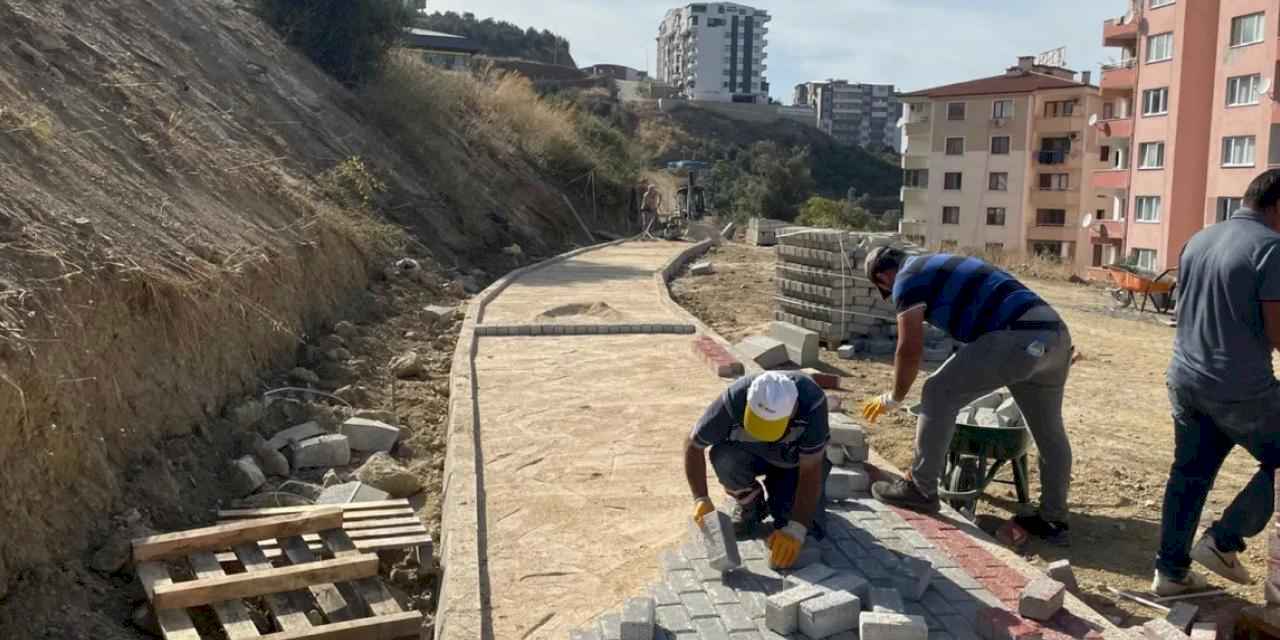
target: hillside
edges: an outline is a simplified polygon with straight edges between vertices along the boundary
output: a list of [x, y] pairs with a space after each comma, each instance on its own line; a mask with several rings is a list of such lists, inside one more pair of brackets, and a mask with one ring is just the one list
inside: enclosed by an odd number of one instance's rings
[[[351, 346], [357, 357], [346, 363], [322, 362], [315, 341], [342, 319], [375, 322], [391, 308], [403, 311], [409, 327], [428, 301], [448, 302], [514, 267], [588, 240], [564, 198], [595, 214], [593, 228], [620, 228], [622, 195], [606, 174], [590, 185], [569, 182], [597, 166], [575, 127], [589, 120], [537, 100], [526, 80], [450, 78], [401, 57], [387, 80], [355, 95], [322, 73], [239, 4], [228, 0], [116, 0], [106, 3], [57, 3], [17, 0], [0, 5], [0, 34], [10, 56], [0, 71], [0, 463], [0, 638], [138, 638], [126, 619], [138, 590], [131, 574], [89, 570], [91, 559], [137, 527], [160, 531], [208, 523], [212, 508], [226, 499], [226, 463], [254, 421], [241, 419], [264, 390], [290, 383], [284, 372], [300, 364], [317, 369], [326, 385], [351, 378], [357, 370], [384, 381], [387, 350], [408, 344], [404, 328]], [[419, 261], [424, 273], [412, 290], [383, 282], [388, 265], [406, 256]], [[411, 344], [428, 359], [447, 362], [448, 340]], [[436, 428], [444, 405], [435, 398], [417, 416], [424, 431]], [[581, 198], [597, 186], [596, 206]]]
[[490, 18], [478, 19], [473, 13], [467, 12], [460, 14], [450, 11], [422, 15], [415, 18], [415, 26], [425, 29], [466, 36], [476, 41], [483, 49], [484, 54], [493, 57], [522, 59], [573, 68], [577, 66], [570, 52], [570, 44], [566, 39], [547, 30], [538, 31], [532, 27], [525, 29], [511, 23]]

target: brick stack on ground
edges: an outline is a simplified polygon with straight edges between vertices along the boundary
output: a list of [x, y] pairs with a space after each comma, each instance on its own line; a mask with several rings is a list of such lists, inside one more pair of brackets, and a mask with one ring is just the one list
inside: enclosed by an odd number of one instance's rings
[[760, 218], [751, 218], [748, 223], [746, 238], [747, 243], [756, 246], [774, 246], [777, 242], [778, 233], [787, 231], [792, 227], [789, 223], [779, 220]]

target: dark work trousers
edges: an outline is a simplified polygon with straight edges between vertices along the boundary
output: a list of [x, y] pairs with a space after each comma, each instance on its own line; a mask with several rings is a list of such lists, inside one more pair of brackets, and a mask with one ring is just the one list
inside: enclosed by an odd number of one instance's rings
[[1184, 578], [1191, 564], [1190, 551], [1205, 502], [1222, 464], [1235, 446], [1243, 447], [1260, 463], [1257, 472], [1208, 530], [1221, 552], [1238, 552], [1246, 549], [1244, 539], [1259, 534], [1270, 521], [1275, 505], [1274, 473], [1280, 462], [1280, 388], [1273, 389], [1258, 397], [1240, 402], [1224, 403], [1205, 398], [1203, 393], [1170, 385], [1169, 390], [1175, 433], [1174, 460], [1166, 487], [1161, 524], [1161, 539], [1156, 566], [1163, 575], [1176, 580]]
[[[770, 514], [776, 528], [781, 528], [788, 523], [794, 506], [799, 476], [799, 467], [778, 466], [750, 449], [750, 445], [729, 441], [711, 446], [710, 457], [713, 468], [720, 483], [731, 494], [740, 494], [760, 487], [757, 477], [764, 476], [764, 489]], [[832, 465], [824, 456], [819, 497], [810, 529], [820, 539], [825, 513], [825, 484]]]

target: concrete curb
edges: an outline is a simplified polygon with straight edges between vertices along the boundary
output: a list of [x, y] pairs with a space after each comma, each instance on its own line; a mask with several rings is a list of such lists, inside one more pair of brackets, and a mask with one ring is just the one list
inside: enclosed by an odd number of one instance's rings
[[609, 335], [643, 335], [664, 334], [691, 335], [696, 333], [696, 326], [689, 324], [662, 324], [646, 323], [644, 324], [546, 324], [524, 325], [483, 325], [476, 327], [476, 335], [484, 337], [507, 336], [546, 336]]

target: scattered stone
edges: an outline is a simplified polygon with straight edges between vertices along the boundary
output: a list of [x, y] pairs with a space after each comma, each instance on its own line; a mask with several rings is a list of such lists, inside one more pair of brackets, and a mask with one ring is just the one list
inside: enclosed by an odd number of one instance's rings
[[842, 345], [837, 350], [837, 355], [840, 360], [852, 360], [856, 358], [857, 351], [853, 345]]
[[404, 258], [397, 261], [394, 266], [397, 273], [403, 276], [410, 276], [421, 270], [421, 267], [418, 261], [411, 258]]
[[416, 351], [408, 351], [392, 359], [390, 363], [390, 367], [393, 374], [396, 378], [407, 379], [421, 377], [425, 371], [425, 367], [422, 359]]
[[347, 437], [352, 450], [364, 452], [370, 451], [379, 452], [388, 452], [394, 447], [400, 436], [400, 428], [377, 420], [359, 417], [353, 417], [344, 421], [339, 432]]
[[[324, 473], [322, 480], [322, 489], [327, 488], [350, 481], [349, 479], [345, 474], [341, 474], [334, 469], [330, 469]], [[319, 496], [317, 493], [317, 500]]]
[[803, 634], [810, 638], [825, 638], [832, 635], [857, 628], [861, 610], [861, 603], [857, 597], [846, 592], [830, 591], [821, 596], [800, 602], [798, 618], [798, 627]]
[[655, 606], [653, 598], [629, 598], [625, 603], [621, 614], [620, 631], [621, 640], [650, 640], [654, 638]]
[[255, 399], [250, 399], [242, 403], [232, 411], [232, 417], [240, 428], [247, 429], [254, 427], [266, 417], [266, 408], [263, 403]]
[[328, 487], [323, 490], [315, 504], [346, 504], [356, 502], [380, 501], [389, 499], [389, 495], [385, 492], [358, 481]]
[[860, 615], [858, 626], [860, 640], [928, 640], [928, 627], [924, 618], [920, 616], [883, 612], [868, 612]]
[[1079, 585], [1069, 560], [1064, 559], [1049, 563], [1046, 573], [1049, 577], [1064, 584], [1069, 591], [1075, 592], [1079, 592]]
[[94, 570], [107, 575], [115, 574], [127, 566], [132, 557], [132, 548], [130, 538], [118, 531], [110, 537], [104, 544], [95, 551], [90, 561], [90, 567]]
[[1198, 606], [1187, 602], [1176, 602], [1172, 606], [1165, 619], [1173, 625], [1181, 630], [1189, 635], [1197, 617], [1199, 611]]
[[332, 467], [345, 466], [350, 463], [350, 449], [347, 437], [340, 434], [327, 434], [308, 439], [291, 445], [292, 457], [294, 466], [300, 469], [322, 467]]
[[277, 449], [272, 447], [258, 433], [252, 433], [252, 453], [260, 468], [266, 475], [280, 477], [288, 477], [290, 473], [290, 466], [287, 458]]
[[1215, 640], [1217, 636], [1217, 624], [1210, 622], [1203, 622], [1199, 623], [1194, 623], [1189, 634], [1192, 640]]
[[794, 363], [802, 367], [813, 367], [820, 364], [819, 349], [820, 335], [816, 332], [787, 322], [775, 321], [769, 324], [768, 336], [783, 343], [786, 347], [789, 359]]
[[[282, 449], [290, 445], [326, 433], [316, 421], [309, 421], [283, 430], [277, 433], [267, 441], [267, 446], [277, 450]], [[285, 406], [294, 406], [292, 402]]]
[[1143, 633], [1148, 640], [1189, 640], [1189, 636], [1176, 626], [1164, 619], [1157, 618], [1149, 621], [1142, 625]]
[[357, 328], [351, 321], [341, 321], [334, 325], [334, 333], [346, 340], [354, 339], [359, 333]]
[[806, 368], [801, 371], [813, 380], [820, 388], [827, 389], [839, 389], [841, 378], [837, 375], [823, 372], [814, 368]]
[[1065, 585], [1049, 577], [1043, 576], [1032, 581], [1024, 588], [1019, 601], [1019, 613], [1023, 616], [1034, 620], [1047, 621], [1063, 608], [1065, 593]]
[[826, 591], [820, 587], [813, 585], [804, 585], [782, 591], [767, 598], [766, 603], [766, 624], [769, 630], [784, 636], [794, 633], [798, 629], [799, 605], [805, 601], [822, 596]]
[[305, 497], [291, 493], [278, 491], [255, 494], [243, 499], [235, 501], [237, 508], [262, 508], [307, 506], [312, 505], [314, 501]]
[[[278, 490], [282, 492], [292, 493], [313, 501], [319, 498], [320, 494], [324, 487], [323, 486], [298, 480], [291, 480], [286, 481], [279, 486]], [[328, 472], [325, 477], [328, 477]]]
[[699, 262], [690, 266], [689, 271], [689, 275], [694, 276], [702, 276], [714, 273], [713, 265], [709, 262]]
[[262, 471], [254, 460], [252, 456], [244, 456], [235, 460], [231, 464], [231, 478], [230, 487], [235, 497], [244, 497], [254, 492], [266, 482], [266, 478]]
[[457, 306], [432, 305], [424, 307], [422, 312], [424, 321], [428, 328], [439, 326], [451, 325], [457, 311]]
[[729, 516], [721, 511], [717, 510], [704, 517], [701, 529], [701, 538], [706, 551], [707, 559], [711, 567], [723, 573], [735, 570], [742, 564], [734, 530]]
[[777, 339], [761, 336], [751, 336], [736, 344], [734, 349], [745, 358], [753, 361], [761, 367], [767, 370], [783, 366], [790, 362], [790, 358], [786, 345]]
[[868, 609], [875, 612], [898, 613], [905, 613], [905, 606], [901, 595], [896, 589], [873, 587], [869, 589], [869, 598]]
[[369, 457], [366, 461], [356, 472], [356, 477], [362, 482], [387, 493], [393, 498], [405, 498], [422, 491], [422, 482], [419, 477], [398, 463], [386, 453], [378, 452]]
[[842, 500], [852, 498], [857, 494], [866, 492], [870, 485], [870, 478], [860, 464], [852, 466], [832, 468], [825, 484], [825, 494], [828, 499]]
[[894, 583], [897, 589], [907, 601], [918, 602], [923, 598], [930, 585], [933, 572], [932, 564], [928, 559], [906, 556], [901, 564], [901, 573], [894, 576]]

